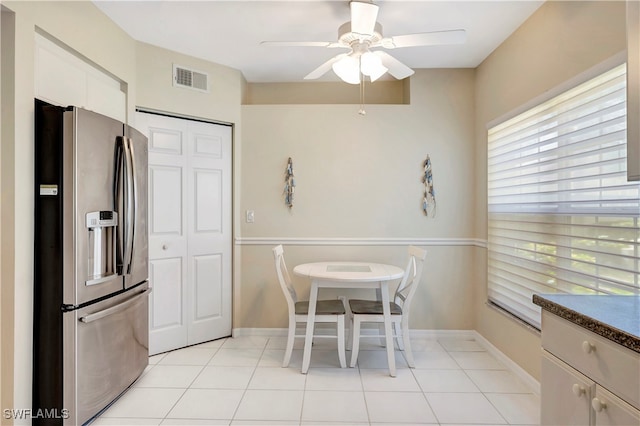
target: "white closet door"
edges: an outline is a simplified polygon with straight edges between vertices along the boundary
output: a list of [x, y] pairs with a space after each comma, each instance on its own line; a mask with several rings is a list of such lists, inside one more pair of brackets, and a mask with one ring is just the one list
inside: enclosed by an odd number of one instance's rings
[[136, 120], [139, 130], [149, 136], [149, 244], [151, 293], [150, 304], [150, 355], [230, 335], [231, 327], [231, 127], [138, 112]]

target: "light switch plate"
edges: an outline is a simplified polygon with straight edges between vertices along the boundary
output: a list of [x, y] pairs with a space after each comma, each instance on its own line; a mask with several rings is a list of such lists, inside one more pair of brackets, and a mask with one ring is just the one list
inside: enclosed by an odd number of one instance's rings
[[247, 210], [246, 213], [246, 222], [249, 223], [254, 223], [255, 216], [254, 215], [254, 211], [252, 210]]

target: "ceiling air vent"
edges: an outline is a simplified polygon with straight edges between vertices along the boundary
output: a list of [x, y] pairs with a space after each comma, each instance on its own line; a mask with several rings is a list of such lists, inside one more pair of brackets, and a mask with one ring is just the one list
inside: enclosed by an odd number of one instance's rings
[[173, 69], [173, 86], [187, 88], [204, 92], [208, 92], [208, 74], [174, 64]]

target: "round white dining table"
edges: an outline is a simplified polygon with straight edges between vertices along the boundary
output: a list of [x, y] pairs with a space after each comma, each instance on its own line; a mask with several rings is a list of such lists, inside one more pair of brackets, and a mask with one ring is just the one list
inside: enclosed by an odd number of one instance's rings
[[395, 358], [393, 340], [388, 282], [401, 278], [404, 274], [404, 270], [396, 266], [369, 262], [330, 261], [328, 262], [318, 262], [301, 264], [294, 267], [293, 271], [295, 275], [307, 277], [311, 280], [308, 315], [302, 365], [302, 373], [306, 374], [310, 365], [311, 349], [314, 331], [316, 307], [319, 288], [373, 288], [379, 290], [383, 308], [385, 339], [389, 370], [389, 375], [396, 377]]

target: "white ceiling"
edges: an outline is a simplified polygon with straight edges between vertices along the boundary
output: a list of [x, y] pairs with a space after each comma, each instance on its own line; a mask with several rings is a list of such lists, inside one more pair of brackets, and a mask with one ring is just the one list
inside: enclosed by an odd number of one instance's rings
[[[105, 1], [93, 0], [96, 5], [134, 39], [231, 67], [240, 70], [249, 82], [290, 82], [303, 81], [303, 77], [330, 58], [344, 51], [319, 47], [269, 47], [260, 45], [260, 41], [337, 41], [337, 28], [350, 19], [348, 0], [232, 1]], [[462, 45], [415, 47], [390, 50], [388, 52], [411, 68], [475, 68], [539, 7], [545, 0], [457, 1], [443, 1], [417, 0], [409, 1], [389, 0], [376, 2], [379, 6], [378, 22], [382, 24], [384, 37], [415, 33], [457, 29], [466, 29], [468, 41]], [[323, 80], [336, 80], [335, 75], [329, 71]]]

